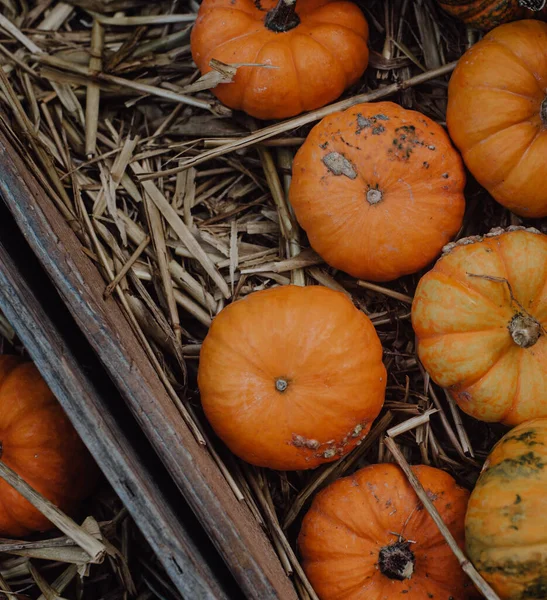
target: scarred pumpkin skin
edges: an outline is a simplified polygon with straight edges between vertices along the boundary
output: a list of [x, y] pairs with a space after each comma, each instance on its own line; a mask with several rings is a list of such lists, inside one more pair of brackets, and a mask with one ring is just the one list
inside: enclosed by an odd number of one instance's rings
[[261, 119], [282, 119], [324, 106], [339, 97], [345, 89], [357, 81], [365, 70], [368, 63], [368, 25], [360, 9], [352, 2], [335, 0], [297, 0], [296, 9], [300, 24], [291, 29], [279, 32], [269, 30], [265, 23], [269, 13], [276, 5], [276, 0], [203, 0], [191, 37], [191, 48], [194, 61], [202, 73], [210, 71], [209, 61], [214, 58], [225, 63], [246, 63], [271, 65], [276, 68], [250, 67], [244, 66], [239, 68], [233, 82], [219, 85], [211, 91], [226, 105]]
[[[547, 12], [544, 8], [540, 13], [523, 7], [526, 3], [516, 0], [439, 0], [440, 6], [449, 14], [463, 21], [469, 26], [484, 30], [489, 30], [502, 24], [517, 20], [517, 19], [532, 18], [538, 16], [544, 16]], [[528, 3], [531, 6], [538, 6], [541, 4], [533, 1]]]
[[290, 197], [298, 222], [307, 233], [311, 246], [330, 265], [346, 272], [355, 277], [375, 281], [388, 281], [417, 271], [426, 266], [440, 254], [442, 247], [452, 239], [461, 226], [465, 207], [464, 195], [465, 175], [461, 159], [444, 130], [430, 119], [418, 112], [407, 110], [391, 102], [362, 104], [328, 116], [313, 128], [294, 160]]
[[[363, 468], [351, 476], [337, 480], [316, 496], [309, 511], [304, 518], [298, 542], [305, 572], [321, 600], [390, 600], [394, 598], [404, 598], [410, 600], [464, 600], [475, 596], [474, 589], [462, 571], [457, 560], [408, 482], [402, 470], [394, 464], [377, 464]], [[458, 486], [450, 475], [441, 470], [426, 466], [414, 466], [412, 469], [424, 487], [460, 547], [464, 546], [464, 520], [469, 492]]]
[[535, 229], [512, 228], [508, 231], [494, 230], [485, 237], [467, 238], [448, 248], [445, 254], [419, 282], [412, 306], [412, 323], [416, 334], [418, 355], [434, 381], [448, 390], [463, 411], [480, 420], [515, 425], [533, 418], [547, 416], [547, 270], [547, 237]]
[[[82, 499], [90, 493], [97, 482], [99, 471], [66, 415], [33, 363], [24, 361], [17, 356], [0, 356], [0, 460], [14, 471], [32, 487], [65, 512], [71, 513]], [[8, 484], [0, 479], [0, 536], [22, 537], [36, 531], [44, 531], [54, 527], [44, 516]]]
[[344, 294], [321, 286], [300, 287], [291, 285], [255, 292], [223, 309], [214, 320], [201, 348], [198, 382], [204, 411], [213, 428], [234, 454], [254, 465], [283, 470], [308, 469], [338, 459], [353, 448], [365, 437], [383, 405], [387, 373], [382, 362], [382, 348], [372, 323]]
[[499, 441], [490, 454], [470, 498], [465, 523], [467, 552], [474, 565], [502, 600], [539, 600], [547, 597], [547, 418], [530, 420], [514, 428]]
[[515, 213], [525, 217], [547, 217], [547, 187], [542, 176], [547, 148], [547, 24], [538, 21], [526, 20], [500, 26], [489, 33], [462, 56], [450, 80], [448, 95], [447, 124], [452, 139], [461, 152], [465, 163], [478, 182], [485, 187], [495, 200]]

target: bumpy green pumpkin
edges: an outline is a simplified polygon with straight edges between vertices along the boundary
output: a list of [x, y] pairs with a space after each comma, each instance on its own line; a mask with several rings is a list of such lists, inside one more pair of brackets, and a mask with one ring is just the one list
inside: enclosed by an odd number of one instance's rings
[[514, 428], [500, 440], [489, 456], [469, 501], [465, 523], [467, 552], [474, 565], [493, 588], [502, 600], [537, 600], [547, 598], [547, 418], [528, 421]]
[[448, 13], [473, 27], [484, 30], [489, 30], [501, 24], [521, 19], [546, 16], [547, 11], [544, 0], [439, 0], [440, 6]]

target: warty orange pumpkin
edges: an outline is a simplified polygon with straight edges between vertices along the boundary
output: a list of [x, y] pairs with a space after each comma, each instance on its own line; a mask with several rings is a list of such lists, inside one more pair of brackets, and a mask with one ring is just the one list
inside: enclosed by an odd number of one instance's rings
[[[25, 361], [17, 356], [0, 356], [0, 460], [13, 470], [32, 487], [64, 512], [72, 512], [77, 506], [92, 490], [98, 479], [98, 469], [60, 405], [33, 363]], [[24, 536], [32, 532], [52, 529], [53, 525], [35, 508], [4, 480], [0, 480], [0, 535], [18, 537]]]
[[314, 127], [294, 159], [290, 199], [299, 223], [306, 232], [312, 247], [330, 265], [359, 278], [377, 281], [388, 281], [419, 270], [427, 265], [439, 255], [443, 246], [453, 238], [461, 226], [465, 205], [464, 195], [465, 175], [462, 162], [444, 130], [429, 118], [417, 112], [408, 110], [390, 102], [360, 104], [327, 117]]
[[412, 322], [416, 335], [419, 358], [435, 382], [448, 389], [463, 411], [480, 420], [514, 425], [536, 417], [547, 416], [547, 260], [547, 237], [536, 230], [516, 227], [506, 231], [498, 229], [483, 237], [466, 238], [448, 247], [444, 255], [419, 282], [412, 306]]
[[[316, 496], [309, 511], [304, 518], [298, 541], [305, 572], [321, 600], [386, 600], [394, 598], [404, 598], [410, 600], [463, 600], [474, 597], [474, 588], [462, 571], [455, 557], [399, 467], [393, 464], [378, 464], [363, 468], [351, 476], [337, 480]], [[464, 548], [464, 521], [469, 492], [458, 486], [450, 475], [441, 470], [426, 466], [413, 466], [413, 470], [459, 545]]]
[[547, 418], [530, 420], [514, 428], [499, 441], [490, 454], [470, 498], [465, 523], [467, 552], [474, 565], [502, 600], [539, 600], [547, 597]]
[[536, 16], [544, 16], [547, 12], [545, 8], [546, 0], [438, 0], [441, 7], [448, 13], [463, 21], [469, 26], [484, 30], [489, 30], [501, 24], [519, 19], [530, 18]]
[[226, 105], [261, 119], [282, 119], [323, 106], [334, 100], [363, 74], [368, 63], [368, 25], [358, 6], [345, 0], [277, 0], [250, 0], [203, 0], [191, 36], [191, 48], [194, 61], [202, 73], [211, 71], [210, 60], [214, 59], [231, 64], [266, 65], [262, 66], [240, 66], [232, 83], [220, 84], [211, 91]]
[[547, 187], [542, 176], [547, 150], [547, 24], [537, 21], [527, 20], [502, 25], [489, 33], [462, 56], [451, 78], [448, 93], [447, 124], [452, 139], [461, 152], [465, 163], [478, 182], [485, 187], [495, 200], [515, 213], [525, 217], [547, 217]]
[[283, 470], [308, 469], [338, 459], [357, 445], [365, 437], [383, 405], [387, 373], [382, 362], [382, 348], [372, 323], [345, 294], [320, 286], [301, 287], [289, 285], [256, 292], [225, 307], [214, 320], [201, 348], [198, 381], [204, 411], [213, 428], [234, 454], [254, 465]]

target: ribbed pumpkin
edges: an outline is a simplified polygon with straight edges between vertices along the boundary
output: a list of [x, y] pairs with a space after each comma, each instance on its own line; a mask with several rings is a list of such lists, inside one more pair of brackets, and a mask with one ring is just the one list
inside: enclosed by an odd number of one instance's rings
[[203, 0], [191, 37], [192, 57], [202, 73], [211, 71], [210, 62], [213, 58], [225, 63], [270, 66], [240, 66], [232, 83], [220, 84], [212, 92], [226, 105], [262, 119], [281, 119], [323, 106], [336, 99], [349, 86], [358, 80], [368, 64], [368, 25], [361, 11], [355, 4], [342, 0], [280, 0], [276, 6], [275, 0]]
[[[305, 572], [321, 600], [390, 600], [398, 597], [413, 600], [463, 600], [474, 597], [474, 589], [462, 571], [455, 557], [428, 513], [424, 508], [399, 467], [393, 464], [379, 464], [366, 467], [351, 476], [338, 480], [317, 495], [304, 519], [298, 541]], [[452, 477], [443, 471], [427, 466], [414, 466], [413, 470], [425, 489], [454, 537], [462, 548], [464, 543], [464, 521], [469, 492], [457, 485]]]
[[466, 238], [448, 247], [444, 255], [419, 282], [412, 307], [412, 322], [418, 342], [419, 357], [435, 382], [448, 389], [463, 411], [480, 420], [515, 425], [531, 418], [547, 416], [547, 313], [547, 237], [534, 229], [512, 228], [508, 231], [494, 230], [484, 237]]
[[462, 56], [450, 81], [448, 95], [447, 124], [452, 139], [461, 152], [466, 165], [480, 184], [484, 186], [497, 201], [517, 214], [526, 217], [547, 217], [547, 188], [542, 177], [547, 151], [547, 23], [528, 20], [500, 26], [488, 34]]
[[439, 0], [440, 6], [448, 13], [463, 21], [470, 26], [480, 29], [489, 30], [501, 24], [520, 19], [544, 15], [547, 11], [543, 10], [538, 13], [545, 5], [544, 0]]
[[[14, 356], [0, 356], [0, 460], [16, 472], [32, 487], [65, 512], [72, 512], [80, 501], [90, 493], [97, 480], [98, 469], [64, 412], [33, 363], [24, 361]], [[35, 508], [8, 484], [0, 479], [0, 535], [17, 537], [52, 528], [52, 524]]]
[[343, 294], [321, 286], [282, 286], [256, 292], [224, 308], [214, 320], [201, 348], [198, 382], [205, 414], [218, 435], [236, 455], [252, 464], [281, 470], [307, 469], [338, 459], [357, 445], [366, 435], [383, 404], [387, 373], [382, 362], [382, 347], [371, 321]]
[[547, 598], [547, 419], [535, 419], [517, 426], [501, 439], [491, 452], [470, 498], [465, 523], [467, 552], [474, 565], [497, 593], [502, 600], [538, 600]]
[[307, 234], [311, 245], [327, 263], [356, 277], [376, 281], [387, 281], [417, 271], [426, 266], [439, 255], [443, 246], [453, 238], [461, 226], [465, 205], [463, 193], [465, 177], [462, 161], [443, 128], [419, 112], [407, 110], [391, 102], [359, 104], [345, 111], [330, 115], [313, 128], [294, 160], [290, 199], [298, 221]]

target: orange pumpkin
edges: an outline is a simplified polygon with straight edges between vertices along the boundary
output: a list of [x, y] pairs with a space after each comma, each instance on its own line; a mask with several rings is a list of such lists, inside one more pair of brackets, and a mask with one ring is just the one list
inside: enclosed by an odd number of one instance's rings
[[[16, 472], [32, 487], [65, 512], [73, 511], [80, 500], [90, 493], [97, 480], [98, 472], [97, 468], [67, 417], [33, 363], [26, 362], [16, 356], [0, 356], [0, 460]], [[7, 483], [0, 479], [0, 535], [21, 537], [35, 531], [41, 531], [53, 528], [52, 524], [35, 508]]]
[[494, 199], [517, 214], [526, 217], [547, 217], [547, 188], [541, 175], [544, 169], [547, 148], [547, 24], [538, 21], [526, 20], [500, 26], [491, 32], [464, 54], [454, 72], [449, 85], [447, 123], [451, 137], [461, 152], [467, 166], [478, 182], [486, 188]]
[[252, 464], [283, 470], [307, 469], [336, 460], [356, 446], [366, 435], [383, 404], [386, 382], [386, 371], [382, 361], [382, 347], [371, 321], [343, 294], [321, 286], [301, 287], [291, 285], [255, 292], [223, 309], [214, 320], [201, 348], [198, 382], [205, 414], [218, 435], [236, 455]]
[[469, 26], [484, 30], [489, 30], [501, 24], [520, 19], [533, 17], [540, 11], [539, 15], [543, 16], [547, 12], [544, 8], [546, 0], [439, 0], [440, 6], [448, 13], [463, 21]]
[[474, 565], [502, 600], [539, 600], [547, 597], [547, 517], [546, 502], [547, 480], [547, 419], [535, 419], [515, 427], [498, 442], [490, 454], [470, 498], [465, 521], [467, 553]]
[[448, 389], [463, 411], [480, 420], [515, 425], [529, 419], [547, 415], [547, 296], [547, 237], [534, 229], [512, 228], [507, 231], [495, 230], [483, 237], [468, 238], [448, 247], [444, 255], [419, 283], [412, 306], [412, 323], [417, 337], [419, 357], [435, 382]]
[[[474, 589], [462, 571], [458, 562], [433, 521], [419, 500], [400, 468], [393, 464], [378, 464], [363, 468], [350, 477], [339, 479], [317, 495], [304, 519], [298, 541], [305, 572], [321, 600], [385, 600], [395, 598], [446, 600], [463, 600], [474, 597]], [[414, 466], [413, 470], [459, 545], [464, 546], [464, 521], [469, 492], [457, 485], [452, 477], [443, 471], [427, 466]]]
[[226, 105], [261, 119], [281, 119], [320, 107], [336, 99], [348, 87], [359, 79], [368, 65], [368, 25], [361, 11], [355, 4], [341, 0], [280, 0], [276, 7], [275, 0], [203, 0], [191, 37], [192, 57], [202, 73], [210, 71], [210, 60], [216, 59], [225, 63], [255, 65], [239, 67], [233, 82], [219, 85], [211, 91]]
[[465, 175], [461, 160], [444, 130], [429, 118], [415, 111], [406, 110], [391, 102], [362, 104], [326, 117], [313, 128], [294, 160], [290, 199], [299, 223], [306, 232], [312, 246], [327, 263], [356, 277], [376, 281], [389, 281], [423, 268], [438, 256], [442, 248], [458, 231], [463, 220]]

